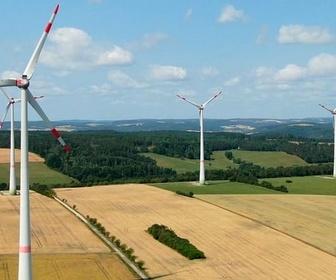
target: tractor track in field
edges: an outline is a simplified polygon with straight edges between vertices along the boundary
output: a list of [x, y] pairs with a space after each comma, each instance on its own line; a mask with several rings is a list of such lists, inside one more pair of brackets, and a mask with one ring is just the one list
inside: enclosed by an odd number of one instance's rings
[[94, 260], [95, 264], [98, 266], [100, 271], [105, 275], [106, 279], [110, 280], [112, 279], [109, 275], [108, 273], [103, 266], [100, 261], [96, 260]]
[[4, 280], [9, 280], [10, 278], [8, 264], [8, 262], [4, 262], [3, 264], [4, 276], [5, 276]]
[[54, 266], [54, 269], [56, 273], [58, 279], [62, 279], [61, 273], [59, 267], [55, 261], [53, 260], [51, 261], [53, 268]]

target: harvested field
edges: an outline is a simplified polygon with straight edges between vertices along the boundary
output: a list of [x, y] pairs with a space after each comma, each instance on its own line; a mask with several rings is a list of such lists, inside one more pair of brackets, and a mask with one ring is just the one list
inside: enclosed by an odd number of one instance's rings
[[[179, 196], [174, 193], [148, 186], [147, 185], [120, 185], [104, 186], [74, 189], [55, 189], [60, 199], [67, 199], [70, 204], [76, 204], [80, 213], [96, 218], [110, 232], [134, 250], [139, 259], [143, 260], [150, 276], [165, 279], [283, 279], [334, 279], [336, 274], [336, 257], [312, 246], [262, 224], [212, 204], [196, 199]], [[155, 240], [144, 231], [154, 223], [163, 224], [173, 229], [178, 236], [186, 238], [206, 255], [207, 259], [190, 261], [164, 245]]]
[[234, 212], [258, 221], [280, 231], [312, 245], [333, 255], [336, 255], [336, 196], [306, 195], [214, 195], [198, 195], [197, 197], [204, 200]]
[[[10, 149], [0, 148], [0, 163], [9, 163], [10, 159]], [[29, 162], [44, 162], [44, 159], [36, 154], [29, 152], [28, 156], [29, 158]], [[19, 149], [15, 149], [15, 162], [20, 162], [20, 156], [21, 154]]]
[[[33, 278], [37, 280], [57, 280], [61, 279], [68, 280], [121, 280], [136, 279], [122, 262], [112, 254], [97, 254], [90, 253], [86, 254], [33, 254]], [[14, 255], [0, 255], [0, 279], [6, 280], [13, 279], [17, 279], [18, 271], [18, 256]]]
[[[31, 219], [31, 227], [33, 266], [34, 279], [38, 280], [41, 279], [84, 279], [91, 280], [93, 274], [95, 279], [134, 279], [133, 275], [119, 259], [118, 257], [111, 253], [110, 249], [77, 218], [62, 206], [54, 200], [33, 192], [30, 195]], [[19, 196], [8, 196], [0, 195], [0, 217], [1, 221], [0, 226], [0, 279], [17, 279], [17, 268], [19, 241]]]

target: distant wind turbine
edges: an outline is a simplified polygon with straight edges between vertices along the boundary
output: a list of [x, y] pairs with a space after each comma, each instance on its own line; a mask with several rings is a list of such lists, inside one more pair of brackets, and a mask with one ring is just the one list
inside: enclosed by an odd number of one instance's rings
[[40, 116], [51, 129], [54, 135], [65, 149], [70, 152], [69, 147], [65, 143], [56, 129], [53, 128], [48, 118], [32, 95], [29, 89], [30, 81], [34, 73], [35, 69], [37, 63], [44, 44], [51, 28], [58, 11], [60, 5], [57, 5], [54, 10], [30, 59], [21, 77], [20, 78], [6, 79], [0, 80], [0, 87], [18, 87], [21, 91], [21, 158], [20, 181], [20, 218], [19, 263], [18, 280], [31, 280], [32, 278], [31, 236], [30, 233], [30, 214], [29, 191], [28, 157], [28, 101]]
[[[2, 129], [5, 120], [8, 113], [9, 109], [11, 110], [11, 114], [10, 135], [10, 162], [9, 191], [9, 195], [16, 195], [16, 182], [15, 161], [15, 152], [14, 131], [14, 104], [22, 101], [19, 99], [15, 99], [9, 96], [9, 94], [2, 88], [0, 88], [1, 90], [7, 98], [8, 99], [8, 103], [6, 107], [5, 112], [2, 119], [0, 123], [0, 129]], [[44, 97], [42, 96], [38, 96], [40, 97], [34, 97], [35, 99], [42, 98]]]
[[204, 135], [203, 122], [203, 111], [206, 105], [209, 103], [221, 94], [221, 92], [219, 92], [219, 93], [210, 98], [209, 100], [202, 104], [198, 104], [183, 97], [179, 95], [176, 96], [179, 97], [179, 98], [191, 104], [199, 109], [200, 132], [200, 164], [199, 183], [201, 185], [205, 185], [205, 176], [204, 157], [204, 138], [203, 133]]
[[336, 177], [336, 130], [335, 126], [336, 118], [336, 109], [332, 110], [328, 108], [321, 104], [319, 104], [321, 107], [330, 112], [333, 116], [333, 122], [334, 138], [334, 154], [333, 171], [333, 177]]

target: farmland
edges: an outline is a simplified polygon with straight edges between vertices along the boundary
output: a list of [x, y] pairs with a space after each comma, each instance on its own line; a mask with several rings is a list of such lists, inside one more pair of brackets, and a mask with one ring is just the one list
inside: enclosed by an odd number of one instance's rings
[[[77, 205], [79, 211], [84, 215], [89, 214], [95, 217], [113, 234], [120, 237], [121, 241], [134, 249], [135, 253], [140, 259], [144, 260], [147, 271], [151, 277], [163, 277], [167, 279], [222, 279], [226, 278], [235, 279], [332, 279], [336, 272], [336, 258], [317, 245], [298, 237], [292, 238], [289, 232], [276, 230], [254, 218], [232, 212], [229, 207], [225, 210], [222, 203], [207, 202], [206, 195], [200, 196], [202, 200], [183, 197], [171, 192], [144, 185], [114, 185], [75, 189], [57, 189], [57, 195]], [[205, 252], [206, 260], [190, 261], [155, 240], [145, 230], [154, 223], [163, 224], [171, 228], [180, 236], [188, 239], [198, 248]], [[328, 203], [322, 204], [323, 200], [316, 200], [316, 204], [325, 209], [314, 213], [315, 219], [328, 219], [329, 215], [325, 216], [326, 211], [335, 216], [336, 210], [328, 207], [336, 202], [334, 197], [329, 197]], [[330, 251], [334, 243], [333, 237], [329, 238], [330, 234], [327, 229], [329, 225], [327, 221], [316, 235], [325, 240]], [[281, 221], [283, 208], [274, 206], [267, 210], [274, 219]], [[296, 227], [294, 217], [289, 221], [283, 220], [284, 228]], [[308, 210], [313, 205], [301, 199], [301, 211]], [[246, 207], [241, 206], [247, 214], [254, 207], [252, 203]], [[273, 196], [260, 196], [271, 201]], [[289, 201], [286, 207], [289, 209], [293, 206]], [[275, 197], [288, 197], [288, 195], [276, 195]], [[310, 230], [308, 226], [303, 230]]]
[[[195, 194], [275, 194], [273, 195], [280, 194], [279, 192], [253, 185], [227, 181], [209, 181], [206, 186], [198, 186], [196, 182], [184, 182], [162, 183], [151, 184], [157, 187], [175, 192], [178, 191], [182, 191], [188, 193], [191, 191]], [[330, 176], [305, 176], [301, 177], [269, 178], [266, 180], [276, 185], [285, 184], [290, 194], [325, 195], [332, 195], [336, 196], [336, 181]]]
[[[303, 160], [296, 156], [290, 155], [283, 152], [260, 152], [236, 150], [231, 150], [235, 158], [239, 158], [246, 161], [265, 167], [288, 166], [307, 166], [308, 164]], [[153, 158], [159, 166], [167, 168], [171, 168], [175, 170], [179, 173], [187, 172], [191, 172], [199, 170], [199, 160], [186, 159], [176, 158], [158, 154], [152, 153], [144, 153], [143, 155]], [[233, 163], [233, 162], [225, 157], [225, 151], [214, 151], [211, 156], [211, 160], [205, 161], [205, 165], [207, 169], [225, 169], [228, 167], [238, 167], [238, 164]]]
[[[282, 194], [273, 190], [247, 184], [227, 181], [209, 181], [206, 186], [199, 186], [193, 182], [177, 182], [148, 185], [140, 184], [132, 184], [97, 186], [82, 188], [66, 188], [54, 189], [60, 199], [65, 199], [70, 205], [74, 205], [82, 215], [96, 218], [109, 232], [134, 251], [139, 260], [144, 260], [146, 272], [153, 278], [175, 279], [333, 279], [336, 272], [335, 241], [336, 210], [334, 206], [336, 202], [336, 181], [329, 176], [268, 178], [274, 184], [286, 184], [290, 194]], [[138, 279], [84, 224], [53, 200], [31, 191], [31, 207], [33, 266], [34, 279], [92, 279], [92, 274], [97, 279]], [[19, 197], [0, 196], [0, 268], [0, 279], [17, 279], [19, 207]], [[165, 225], [174, 230], [180, 237], [185, 238], [205, 253], [206, 259], [191, 261], [155, 240], [146, 232], [147, 228], [156, 223]], [[242, 159], [259, 160], [259, 165], [268, 166], [277, 158], [278, 165], [287, 159], [289, 165], [301, 164], [296, 157], [289, 159], [287, 154], [277, 152], [254, 154], [246, 152], [240, 155]], [[43, 162], [33, 162], [33, 157], [30, 163], [31, 181], [41, 182], [42, 178], [55, 182], [60, 174], [46, 167]], [[209, 168], [234, 164], [225, 157], [223, 150], [214, 153]], [[176, 190], [195, 193], [195, 199], [177, 195]], [[179, 160], [181, 170], [186, 166], [182, 166], [190, 160]], [[198, 169], [198, 161], [194, 160], [195, 171]], [[8, 177], [8, 168], [3, 175]], [[0, 167], [9, 166], [4, 162]]]
[[[30, 183], [49, 184], [53, 185], [58, 184], [68, 184], [76, 180], [53, 170], [44, 164], [44, 159], [37, 155], [33, 153], [29, 153], [29, 157]], [[8, 183], [9, 179], [9, 157], [10, 159], [9, 153], [10, 149], [0, 149], [0, 183]], [[20, 150], [16, 149], [15, 150], [16, 172], [16, 176], [17, 184], [19, 184], [20, 166]]]
[[[74, 216], [63, 207], [53, 200], [36, 193], [31, 193], [31, 222], [33, 266], [33, 273], [34, 279], [92, 279], [92, 275], [95, 275], [95, 279], [101, 280], [108, 279], [132, 279], [135, 277], [115, 255], [110, 253], [110, 249], [96, 236]], [[0, 211], [1, 215], [0, 234], [0, 246], [1, 250], [0, 259], [0, 279], [17, 279], [18, 262], [19, 234], [19, 196], [6, 196], [0, 195]]]

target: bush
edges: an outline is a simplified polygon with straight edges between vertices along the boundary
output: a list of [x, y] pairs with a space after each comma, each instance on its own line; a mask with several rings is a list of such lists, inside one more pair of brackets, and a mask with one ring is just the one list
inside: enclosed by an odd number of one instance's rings
[[194, 193], [190, 191], [191, 192], [187, 193], [182, 191], [176, 191], [176, 194], [185, 196], [189, 197], [193, 197]]
[[173, 230], [167, 228], [169, 227], [162, 225], [155, 224], [153, 225], [147, 229], [147, 232], [151, 234], [154, 238], [164, 244], [180, 253], [182, 255], [186, 257], [191, 260], [196, 259], [201, 259], [205, 258], [204, 252], [203, 252], [199, 250], [193, 245], [187, 239], [178, 237]]
[[35, 183], [29, 188], [32, 190], [36, 192], [46, 196], [52, 198], [57, 195], [56, 194], [54, 190], [53, 190], [51, 186], [46, 185], [37, 183]]

